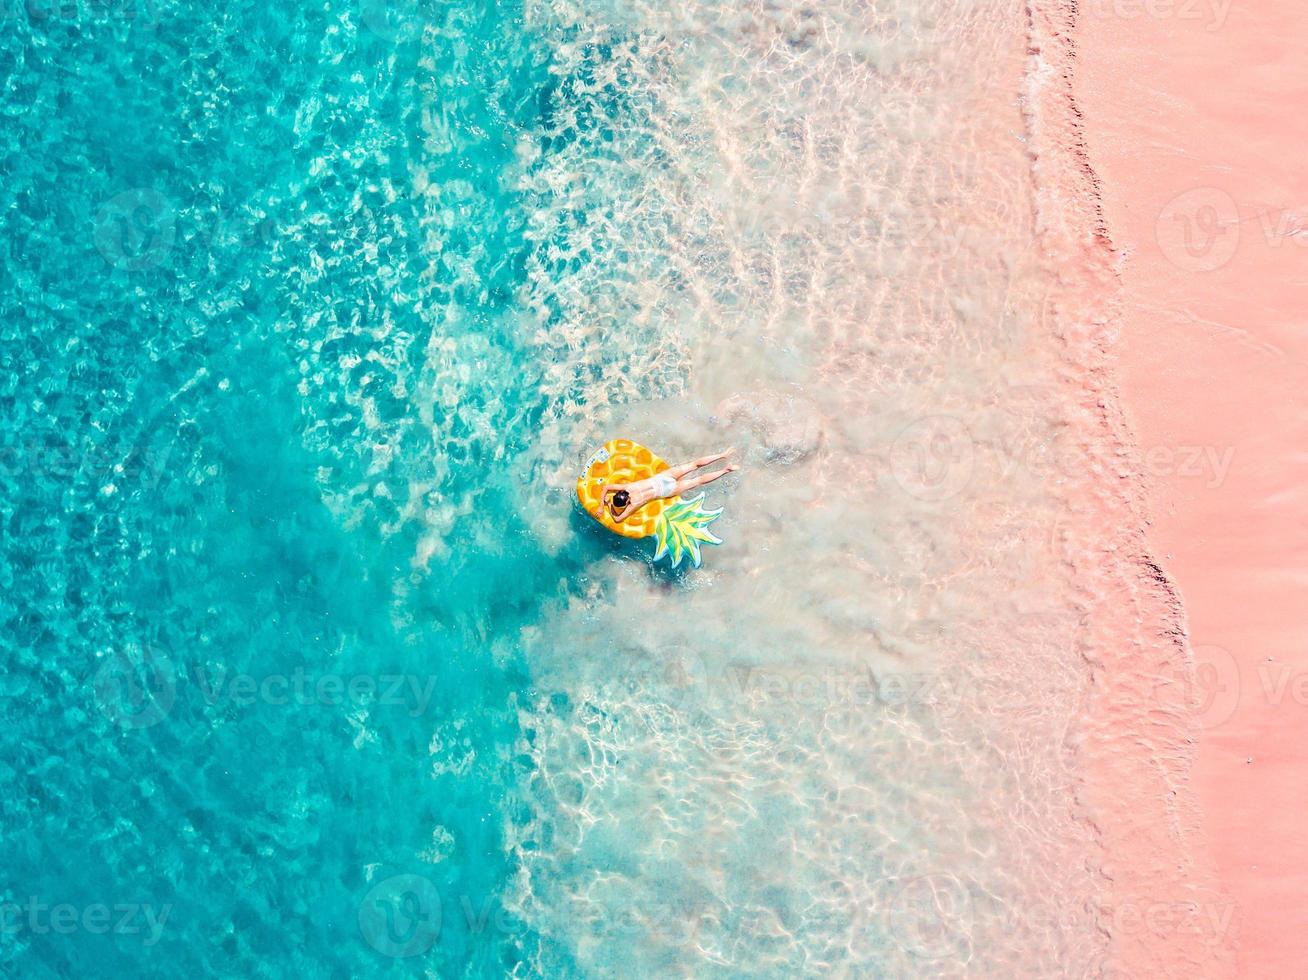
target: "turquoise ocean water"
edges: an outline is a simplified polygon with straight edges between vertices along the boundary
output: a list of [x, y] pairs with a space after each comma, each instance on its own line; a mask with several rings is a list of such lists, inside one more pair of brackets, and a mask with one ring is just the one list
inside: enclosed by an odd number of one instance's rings
[[[9, 903], [0, 959], [11, 976], [233, 976], [500, 975], [513, 966], [517, 928], [487, 925], [507, 872], [501, 830], [515, 735], [508, 694], [526, 683], [511, 649], [491, 653], [487, 642], [563, 579], [523, 532], [514, 460], [550, 406], [539, 390], [532, 338], [512, 316], [531, 247], [514, 174], [522, 139], [569, 98], [515, 4], [345, 5], [10, 5], [0, 46], [0, 321], [3, 488], [0, 618], [3, 627], [1, 897]], [[448, 906], [403, 918], [407, 878], [368, 897], [380, 882], [418, 871]], [[72, 928], [54, 928], [39, 904], [77, 909]], [[421, 534], [440, 541], [430, 568], [413, 563]], [[102, 903], [114, 929], [80, 915]], [[167, 915], [157, 936], [147, 925], [147, 906]], [[393, 956], [414, 934], [421, 957]], [[120, 931], [116, 906], [140, 906]]]

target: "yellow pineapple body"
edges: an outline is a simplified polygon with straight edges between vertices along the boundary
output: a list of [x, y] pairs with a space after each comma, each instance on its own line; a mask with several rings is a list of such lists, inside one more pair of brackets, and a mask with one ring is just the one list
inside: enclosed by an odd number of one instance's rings
[[644, 446], [627, 439], [613, 439], [593, 455], [585, 471], [577, 481], [576, 490], [579, 501], [588, 514], [611, 531], [629, 538], [638, 539], [655, 535], [659, 518], [667, 508], [679, 502], [681, 497], [651, 500], [621, 522], [615, 521], [603, 504], [602, 497], [604, 486], [615, 483], [632, 483], [647, 479], [669, 468], [669, 464]]

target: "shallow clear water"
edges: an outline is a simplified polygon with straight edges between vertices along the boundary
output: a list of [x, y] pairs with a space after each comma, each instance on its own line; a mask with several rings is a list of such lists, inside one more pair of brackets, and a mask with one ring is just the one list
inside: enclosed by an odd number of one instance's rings
[[[701, 976], [1080, 974], [1099, 952], [1087, 831], [1071, 798], [1067, 730], [1085, 694], [1076, 605], [1058, 551], [1061, 419], [1021, 113], [1023, 9], [1000, 2], [671, 4], [527, 3], [284, 7], [182, 4], [11, 12], [0, 50], [0, 227], [3, 690], [0, 959], [20, 975]], [[653, 569], [571, 510], [570, 481], [597, 441], [621, 431], [675, 458], [737, 443], [746, 470], [715, 488], [725, 542], [697, 572]], [[138, 932], [100, 927], [86, 909], [134, 905]], [[55, 930], [32, 903], [73, 906], [74, 926]]]

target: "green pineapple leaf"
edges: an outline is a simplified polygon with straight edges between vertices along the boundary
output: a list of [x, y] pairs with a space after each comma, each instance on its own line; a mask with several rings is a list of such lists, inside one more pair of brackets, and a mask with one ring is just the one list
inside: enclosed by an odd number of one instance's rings
[[701, 565], [701, 543], [720, 545], [722, 541], [706, 529], [722, 512], [721, 508], [712, 511], [703, 509], [702, 504], [704, 493], [697, 497], [690, 500], [683, 500], [665, 510], [656, 525], [656, 537], [657, 547], [654, 561], [670, 554], [672, 567], [677, 568], [684, 556], [689, 555], [692, 565], [697, 568]]

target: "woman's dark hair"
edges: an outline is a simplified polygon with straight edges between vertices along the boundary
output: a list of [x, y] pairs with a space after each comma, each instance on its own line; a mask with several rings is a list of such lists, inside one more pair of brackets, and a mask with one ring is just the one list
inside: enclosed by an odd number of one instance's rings
[[618, 509], [626, 508], [630, 501], [630, 496], [627, 490], [620, 490], [615, 493], [613, 498], [614, 504]]

